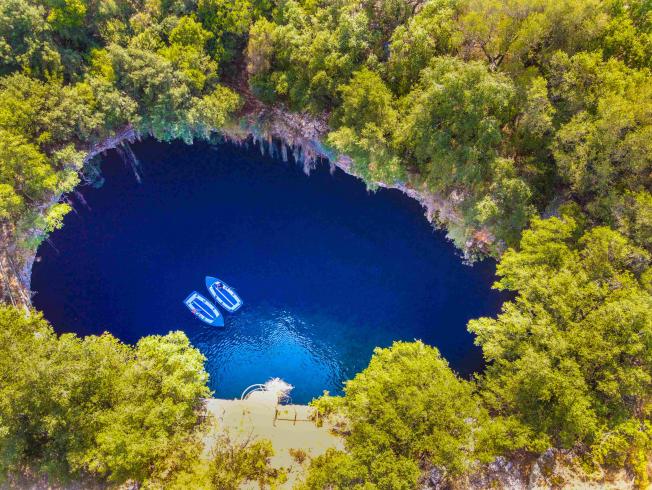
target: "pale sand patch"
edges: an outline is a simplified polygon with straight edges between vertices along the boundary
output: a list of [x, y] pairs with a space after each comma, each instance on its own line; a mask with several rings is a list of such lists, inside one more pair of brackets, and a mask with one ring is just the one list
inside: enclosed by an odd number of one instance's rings
[[[210, 452], [217, 437], [227, 435], [235, 442], [243, 442], [247, 440], [267, 439], [271, 441], [275, 454], [271, 461], [271, 465], [276, 468], [286, 468], [289, 481], [282, 487], [289, 488], [304, 474], [309, 458], [321, 455], [329, 448], [343, 449], [343, 440], [331, 432], [331, 426], [325, 421], [321, 428], [309, 419], [313, 408], [303, 405], [277, 405], [277, 398], [272, 392], [254, 392], [245, 400], [208, 399], [205, 406], [215, 420], [215, 429], [205, 437], [206, 451]], [[289, 449], [301, 449], [307, 453], [308, 459], [301, 466], [290, 454]]]

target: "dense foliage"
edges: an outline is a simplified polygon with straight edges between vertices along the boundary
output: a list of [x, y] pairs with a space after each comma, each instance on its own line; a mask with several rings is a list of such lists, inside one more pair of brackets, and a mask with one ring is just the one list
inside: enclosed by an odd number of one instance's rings
[[204, 357], [191, 346], [183, 333], [177, 332], [164, 336], [144, 337], [133, 347], [123, 344], [109, 334], [80, 338], [71, 334], [57, 336], [41, 315], [33, 312], [28, 315], [14, 308], [2, 307], [0, 311], [0, 404], [0, 475], [23, 468], [63, 480], [92, 473], [118, 483], [131, 479], [142, 481], [149, 476], [152, 465], [166, 456], [171, 449], [181, 444], [198, 422], [198, 410], [202, 399], [211, 393], [206, 386], [208, 376], [203, 367]]
[[551, 446], [570, 448], [580, 445], [589, 446], [597, 462], [618, 465], [628, 463], [637, 469], [641, 485], [646, 482], [647, 453], [652, 447], [652, 280], [651, 255], [619, 233], [606, 227], [597, 227], [586, 231], [570, 216], [535, 221], [530, 230], [524, 232], [520, 251], [510, 250], [504, 254], [498, 268], [499, 280], [496, 287], [517, 292], [516, 300], [505, 303], [497, 319], [484, 318], [470, 322], [469, 326], [490, 365], [481, 378], [481, 392], [489, 408], [495, 413], [514, 416], [530, 433], [530, 446], [545, 448]]
[[252, 26], [248, 49], [250, 82], [255, 94], [267, 101], [282, 101], [295, 110], [331, 114], [329, 144], [354, 158], [357, 171], [370, 181], [405, 181], [414, 186], [424, 186], [456, 203], [459, 216], [456, 220], [445, 219], [452, 237], [462, 246], [471, 238], [495, 251], [518, 243], [519, 234], [537, 210], [558, 206], [558, 196], [580, 202], [592, 222], [615, 226], [628, 191], [649, 194], [652, 151], [650, 136], [652, 129], [652, 9], [647, 1], [539, 0], [465, 1], [461, 0], [305, 2], [289, 0], [280, 3], [270, 19], [261, 19]]
[[[413, 488], [423, 471], [435, 467], [451, 478], [468, 472], [497, 455], [515, 451], [536, 453], [550, 446], [573, 449], [589, 464], [632, 468], [641, 487], [647, 484], [646, 466], [652, 445], [652, 269], [652, 2], [645, 0], [4, 0], [0, 2], [0, 235], [32, 251], [49, 232], [60, 226], [70, 206], [60, 198], [93, 172], [85, 160], [88, 149], [127, 128], [163, 140], [205, 138], [231, 122], [244, 97], [329, 120], [324, 145], [353, 159], [353, 168], [372, 187], [381, 181], [430, 191], [445, 204], [441, 219], [458, 246], [501, 256], [498, 287], [515, 293], [497, 318], [470, 322], [489, 367], [474, 381], [459, 380], [436, 350], [416, 342], [377, 351], [368, 368], [347, 384], [345, 397], [326, 397], [315, 403], [321, 410], [346, 415], [346, 452], [332, 451], [312, 462], [307, 488]], [[115, 483], [133, 479], [155, 488], [234, 488], [245, 479], [271, 485], [283, 479], [265, 466], [271, 449], [264, 443], [216, 452], [210, 462], [199, 463], [200, 444], [195, 435], [197, 401], [207, 394], [201, 356], [180, 333], [144, 339], [132, 348], [107, 335], [82, 339], [69, 335], [57, 337], [39, 315], [1, 308], [0, 323], [0, 473], [28, 470], [62, 480], [90, 475]]]
[[368, 367], [346, 383], [344, 397], [325, 396], [312, 403], [324, 415], [336, 414], [345, 416], [347, 421], [346, 433], [347, 453], [331, 451], [313, 460], [305, 488], [377, 488], [410, 489], [415, 487], [424, 468], [438, 467], [454, 477], [467, 472], [480, 462], [489, 462], [500, 452], [502, 441], [497, 437], [504, 427], [491, 421], [474, 392], [474, 384], [456, 377], [436, 348], [419, 343], [396, 342], [391, 348], [377, 348]]
[[203, 355], [189, 344], [187, 337], [180, 332], [142, 338], [135, 346], [125, 345], [109, 334], [80, 338], [72, 334], [56, 335], [41, 314], [2, 306], [0, 310], [0, 470], [0, 484], [18, 475], [64, 484], [71, 480], [102, 481], [114, 487], [129, 481], [139, 482], [144, 488], [206, 488], [237, 489], [244, 482], [267, 484], [282, 481], [285, 475], [269, 466], [269, 458], [274, 454], [269, 441], [259, 440], [246, 445], [219, 439], [209, 457], [202, 457], [205, 434], [203, 399], [209, 395]]

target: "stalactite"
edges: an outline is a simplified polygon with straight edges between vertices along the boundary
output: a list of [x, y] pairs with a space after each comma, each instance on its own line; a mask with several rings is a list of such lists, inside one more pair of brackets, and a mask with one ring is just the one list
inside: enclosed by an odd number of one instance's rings
[[74, 194], [77, 199], [85, 208], [89, 210], [91, 209], [83, 195], [80, 191], [76, 190], [75, 189]]
[[293, 145], [292, 148], [292, 154], [295, 161], [295, 162], [299, 162], [300, 152], [299, 147]]
[[142, 178], [140, 172], [141, 167], [140, 163], [128, 142], [124, 141], [119, 145], [116, 149], [125, 163], [131, 166], [133, 172], [136, 179], [139, 184], [142, 183]]
[[275, 158], [274, 146], [273, 141], [271, 134], [268, 133], [267, 135], [267, 139], [269, 155], [271, 158]]

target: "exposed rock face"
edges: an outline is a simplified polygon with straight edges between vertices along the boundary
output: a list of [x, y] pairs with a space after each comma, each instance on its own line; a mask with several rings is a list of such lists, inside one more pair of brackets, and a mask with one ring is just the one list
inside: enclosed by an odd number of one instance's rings
[[32, 254], [28, 256], [23, 256], [16, 252], [14, 229], [6, 223], [0, 227], [0, 298], [3, 302], [17, 306], [25, 306], [30, 304], [29, 285], [31, 270], [34, 258]]
[[[29, 230], [19, 237], [14, 227], [5, 223], [0, 226], [0, 301], [18, 306], [28, 307], [31, 303], [31, 291], [30, 287], [32, 267], [36, 256], [35, 252], [22, 249], [17, 246], [20, 240], [24, 240], [37, 233], [37, 230]], [[126, 142], [133, 142], [139, 137], [133, 126], [127, 125], [112, 136], [89, 148], [85, 159], [85, 163], [101, 153], [118, 147]], [[61, 200], [62, 196], [52, 196], [51, 201], [42, 207], [41, 212], [45, 212], [50, 206]]]
[[[326, 115], [320, 117], [290, 112], [279, 106], [266, 106], [256, 99], [246, 88], [238, 87], [245, 101], [239, 124], [232, 124], [220, 130], [228, 141], [241, 144], [252, 141], [260, 146], [262, 152], [288, 161], [290, 155], [304, 166], [304, 172], [309, 173], [319, 161], [328, 160], [333, 167], [339, 168], [350, 175], [357, 176], [352, 160], [347, 156], [334, 154], [322, 144], [329, 130]], [[35, 254], [17, 250], [13, 231], [4, 229], [0, 233], [0, 277], [0, 298], [5, 301], [28, 306], [30, 297], [30, 277]], [[453, 192], [447, 196], [431, 192], [424, 186], [415, 186], [408, 182], [384, 183], [375, 181], [372, 186], [397, 189], [421, 203], [428, 221], [449, 231], [462, 229], [463, 223], [459, 207], [464, 198], [461, 192]], [[105, 140], [89, 148], [85, 161], [111, 149], [120, 149], [125, 142], [134, 142], [140, 136], [132, 126], [127, 125]], [[464, 258], [468, 260], [486, 253], [495, 239], [487, 229], [477, 231], [461, 245]], [[52, 204], [60, 200], [62, 196], [53, 196]]]
[[86, 163], [96, 156], [109, 150], [114, 149], [126, 142], [135, 142], [139, 137], [138, 133], [130, 124], [117, 131], [114, 135], [95, 145], [90, 148], [86, 157], [84, 158]]
[[[335, 154], [323, 145], [329, 130], [326, 116], [318, 117], [307, 114], [292, 113], [278, 106], [255, 105], [248, 98], [248, 112], [242, 116], [243, 125], [225, 129], [225, 136], [231, 141], [242, 143], [250, 138], [260, 145], [262, 151], [275, 155], [278, 150], [283, 159], [287, 160], [288, 154], [292, 154], [296, 161], [302, 163], [307, 174], [321, 160], [328, 160], [332, 166], [339, 168], [348, 174], [358, 177], [353, 162], [348, 156]], [[466, 196], [461, 191], [454, 191], [447, 195], [442, 195], [431, 191], [424, 185], [415, 185], [410, 182], [373, 182], [372, 186], [385, 188], [398, 189], [421, 204], [425, 211], [426, 218], [432, 223], [449, 231], [462, 229], [464, 225], [460, 207]], [[495, 238], [489, 230], [483, 228], [476, 231], [460, 246], [466, 260], [487, 254], [491, 245], [495, 243]]]
[[570, 488], [591, 490], [608, 489], [613, 490], [630, 489], [635, 487], [633, 477], [627, 474], [624, 470], [611, 474], [602, 473], [588, 476], [582, 469], [571, 452], [554, 449], [550, 449], [537, 457], [517, 456], [511, 458], [499, 457], [491, 463], [484, 466], [477, 472], [461, 479], [452, 482], [444, 477], [438, 469], [431, 470], [429, 477], [423, 484], [422, 490], [483, 490], [490, 489], [513, 490], [537, 490]]

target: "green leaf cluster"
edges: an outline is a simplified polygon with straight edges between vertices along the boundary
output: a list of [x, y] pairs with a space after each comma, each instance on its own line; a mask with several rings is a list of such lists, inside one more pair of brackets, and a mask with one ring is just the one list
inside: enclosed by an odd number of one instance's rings
[[[378, 0], [371, 2], [281, 2], [270, 17], [258, 20], [251, 28], [247, 50], [249, 85], [264, 101], [285, 103], [293, 110], [332, 114], [328, 145], [353, 159], [355, 171], [373, 187], [380, 181], [424, 188], [450, 201], [457, 214], [444, 219], [459, 247], [473, 242], [496, 254], [515, 244], [532, 216], [550, 207], [559, 207], [559, 194], [580, 204], [594, 224], [616, 225], [613, 209], [628, 191], [650, 191], [650, 86], [650, 10], [648, 2], [630, 1], [599, 2], [595, 0], [390, 1]], [[368, 91], [368, 101], [359, 96]]]
[[211, 394], [206, 385], [208, 376], [204, 368], [204, 357], [190, 345], [185, 335], [179, 332], [143, 338], [133, 347], [122, 343], [109, 334], [80, 338], [71, 334], [57, 336], [40, 314], [7, 307], [0, 307], [0, 400], [0, 475], [6, 477], [8, 473], [30, 471], [60, 482], [89, 475], [119, 484], [129, 480], [144, 481], [150, 477], [152, 468], [185, 442], [197, 425], [203, 398]]
[[437, 349], [418, 342], [396, 342], [389, 348], [376, 348], [368, 367], [346, 383], [343, 397], [324, 396], [313, 403], [324, 416], [336, 413], [344, 416], [349, 421], [345, 431], [347, 452], [330, 451], [312, 461], [305, 488], [407, 489], [415, 488], [423, 470], [436, 467], [450, 476], [458, 476], [492, 459], [502, 447], [501, 435], [506, 426], [500, 422], [491, 420], [474, 392], [474, 383], [460, 379], [450, 368]]
[[[640, 461], [650, 449], [652, 374], [652, 290], [650, 286], [650, 254], [616, 231], [605, 227], [596, 227], [585, 231], [572, 217], [566, 216], [533, 221], [531, 228], [523, 233], [519, 250], [509, 249], [499, 263], [497, 288], [517, 292], [515, 299], [504, 304], [498, 318], [483, 318], [469, 322], [469, 330], [477, 335], [476, 342], [480, 346], [489, 365], [481, 378], [481, 392], [487, 406], [493, 413], [516, 417], [529, 432], [539, 448], [588, 446], [602, 464], [623, 465], [626, 461], [640, 470]], [[640, 483], [646, 479], [644, 470], [638, 474]]]

